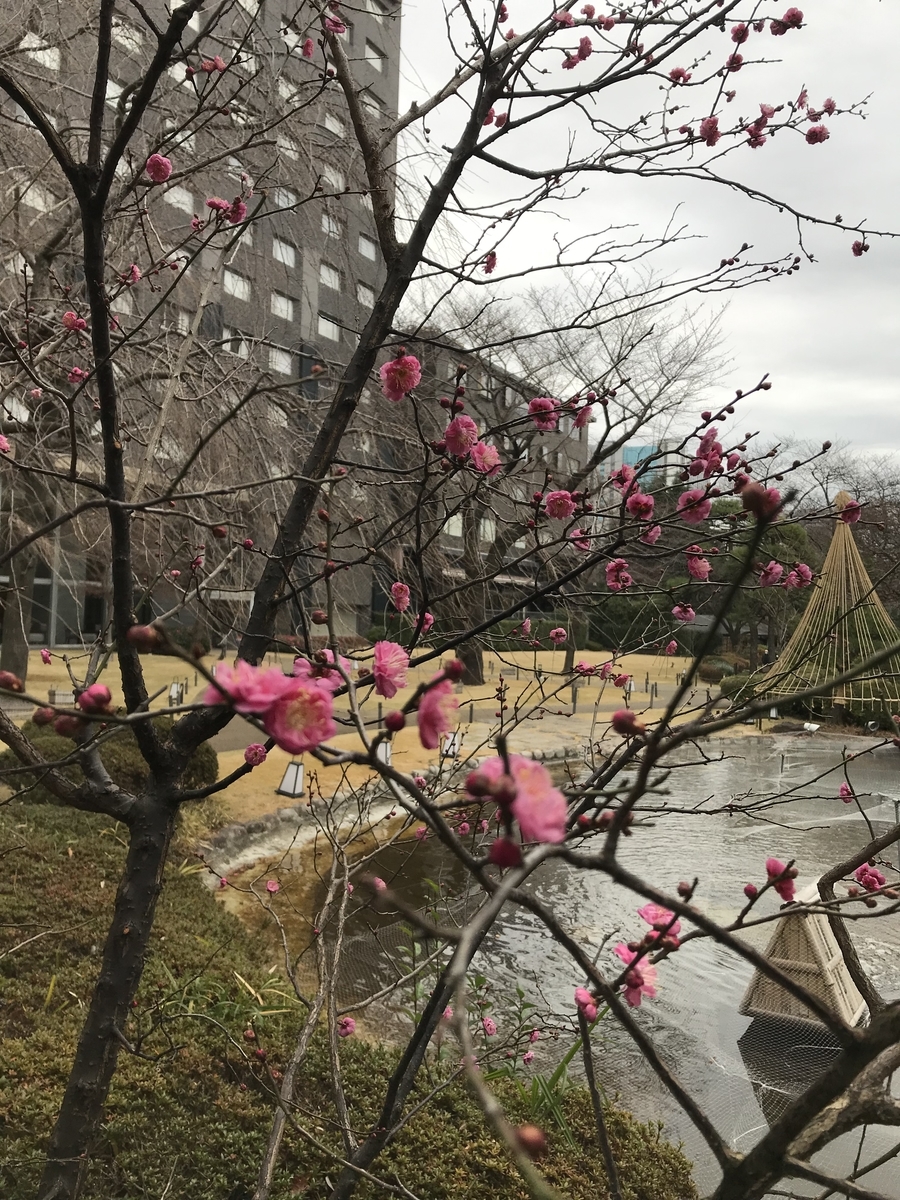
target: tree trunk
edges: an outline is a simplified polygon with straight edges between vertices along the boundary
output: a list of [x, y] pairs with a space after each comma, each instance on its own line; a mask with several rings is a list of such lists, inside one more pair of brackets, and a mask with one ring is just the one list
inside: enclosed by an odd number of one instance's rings
[[156, 802], [139, 809], [131, 825], [128, 855], [106, 941], [100, 973], [78, 1044], [75, 1060], [52, 1135], [37, 1200], [76, 1200], [85, 1184], [90, 1152], [99, 1132], [110, 1084], [124, 1037], [124, 1028], [142, 973], [176, 813]]
[[25, 683], [27, 677], [29, 645], [28, 636], [31, 627], [32, 611], [32, 592], [36, 567], [36, 556], [25, 549], [9, 561], [9, 583], [3, 590], [2, 596], [3, 610], [3, 635], [0, 650], [0, 669], [11, 671]]
[[749, 643], [748, 650], [749, 668], [750, 672], [756, 671], [759, 665], [758, 650], [758, 627], [756, 622], [752, 620], [749, 623]]
[[484, 671], [483, 650], [479, 641], [463, 642], [457, 649], [458, 657], [464, 665], [464, 669], [462, 677], [462, 683], [470, 685], [484, 685]]

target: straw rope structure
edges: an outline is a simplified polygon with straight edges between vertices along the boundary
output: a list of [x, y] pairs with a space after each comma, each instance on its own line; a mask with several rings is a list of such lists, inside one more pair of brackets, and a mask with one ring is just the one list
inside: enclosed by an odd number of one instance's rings
[[[900, 632], [881, 603], [858, 551], [849, 524], [838, 519], [824, 564], [801, 620], [779, 658], [762, 682], [764, 693], [791, 696], [853, 669], [857, 664], [900, 639]], [[810, 707], [827, 708], [834, 704], [895, 712], [900, 710], [900, 654], [810, 702]], [[836, 496], [835, 505], [841, 511], [852, 498], [844, 491]]]

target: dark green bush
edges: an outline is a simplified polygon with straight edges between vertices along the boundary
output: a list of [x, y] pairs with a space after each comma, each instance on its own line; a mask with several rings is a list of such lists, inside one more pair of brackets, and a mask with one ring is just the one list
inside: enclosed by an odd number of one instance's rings
[[[149, 773], [131, 729], [123, 729], [103, 744], [100, 752], [103, 763], [117, 785], [131, 792], [140, 791]], [[30, 803], [57, 803], [55, 797], [40, 784], [39, 774], [30, 772], [6, 774], [21, 765], [11, 750], [6, 750], [0, 756], [0, 778], [14, 793], [28, 786], [28, 794], [22, 797]], [[28, 720], [21, 728], [48, 762], [55, 762], [71, 756], [76, 744], [70, 739], [61, 737], [49, 726], [38, 726]], [[206, 743], [199, 747], [187, 766], [181, 781], [183, 788], [202, 788], [215, 782], [218, 777], [218, 757], [210, 744]], [[70, 763], [59, 769], [73, 782], [80, 783], [84, 777], [78, 763]], [[154, 723], [161, 737], [165, 737], [173, 723], [172, 717], [159, 717]]]
[[[147, 1196], [218, 1200], [251, 1194], [273, 1111], [267, 1069], [282, 1070], [299, 1017], [300, 1006], [279, 995], [278, 955], [264, 939], [251, 937], [191, 872], [191, 861], [170, 861], [138, 1002], [124, 1032], [146, 1057], [122, 1054], [108, 1104], [108, 1116], [88, 1168], [84, 1200], [146, 1200]], [[4, 1001], [0, 1031], [0, 1194], [6, 1200], [33, 1200], [46, 1140], [61, 1098], [84, 1010], [93, 985], [124, 852], [125, 830], [106, 819], [58, 807], [22, 805], [0, 812], [0, 848], [9, 849], [0, 881], [0, 993]], [[433, 1200], [457, 1200], [461, 1197], [526, 1200], [526, 1190], [466, 1087], [455, 1080], [417, 1113], [372, 1169], [377, 1179], [400, 1180], [417, 1195]], [[271, 1200], [325, 1200], [344, 1151], [334, 1125], [327, 1047], [317, 1038], [303, 1067], [296, 1118], [318, 1141], [320, 1149], [288, 1129]], [[609, 1107], [607, 1118], [627, 1200], [696, 1200], [688, 1161], [651, 1126]], [[588, 1097], [575, 1087], [561, 1101], [578, 1145], [574, 1151], [550, 1131], [550, 1151], [540, 1166], [571, 1200], [594, 1200], [606, 1191]], [[341, 1044], [343, 1076], [352, 1118], [360, 1131], [375, 1119], [397, 1053], [357, 1036]], [[513, 1122], [526, 1117], [511, 1085], [500, 1081], [495, 1087]], [[435, 1060], [409, 1104], [423, 1100], [448, 1069]], [[250, 1017], [269, 1058], [263, 1067], [241, 1036]], [[357, 1193], [362, 1200], [397, 1194], [365, 1180]], [[263, 1015], [237, 975], [264, 995], [268, 1015]], [[22, 945], [39, 928], [48, 935]], [[166, 1022], [150, 1034], [151, 1023], [162, 1016]]]

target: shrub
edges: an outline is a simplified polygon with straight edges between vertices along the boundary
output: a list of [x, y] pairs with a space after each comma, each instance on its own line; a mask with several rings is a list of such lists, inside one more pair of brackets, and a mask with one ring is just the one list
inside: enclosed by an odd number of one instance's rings
[[[87, 1173], [83, 1200], [143, 1200], [168, 1194], [202, 1200], [251, 1195], [274, 1108], [267, 1069], [282, 1070], [301, 1009], [270, 966], [279, 958], [263, 939], [252, 937], [197, 879], [192, 863], [172, 861], [168, 868], [137, 1006], [124, 1031], [145, 1057], [122, 1054], [109, 1099], [108, 1114]], [[105, 818], [56, 807], [23, 805], [0, 813], [0, 843], [17, 847], [0, 879], [0, 987], [5, 1001], [0, 1046], [0, 1118], [5, 1152], [0, 1167], [0, 1194], [7, 1200], [32, 1200], [48, 1134], [64, 1088], [80, 1023], [99, 965], [99, 952], [124, 854], [124, 831]], [[497, 1200], [526, 1200], [528, 1193], [464, 1084], [455, 1079], [416, 1114], [372, 1168], [373, 1176], [391, 1181], [398, 1175], [415, 1194], [435, 1200], [490, 1196]], [[316, 1036], [299, 1078], [297, 1121], [314, 1132], [318, 1147], [288, 1131], [271, 1196], [276, 1200], [298, 1195], [324, 1200], [344, 1150], [335, 1128], [327, 1044]], [[606, 1116], [627, 1200], [696, 1200], [689, 1164], [680, 1151], [663, 1140], [659, 1130], [609, 1106]], [[541, 1167], [571, 1200], [594, 1200], [605, 1188], [588, 1096], [575, 1086], [561, 1100], [578, 1145], [574, 1150], [549, 1131], [550, 1150]], [[375, 1120], [397, 1052], [358, 1036], [341, 1045], [343, 1081], [357, 1129]], [[457, 1065], [434, 1060], [408, 1105], [422, 1101]], [[495, 1086], [514, 1123], [527, 1118], [511, 1082]], [[261, 1066], [241, 1036], [250, 1019], [269, 1060]], [[357, 1193], [362, 1200], [394, 1194], [364, 1180]], [[3, 955], [29, 937], [36, 924], [50, 933]], [[261, 994], [263, 1007], [239, 981], [238, 975]], [[151, 1022], [165, 1020], [152, 1034]]]
[[[129, 792], [140, 791], [148, 776], [148, 768], [139, 750], [133, 730], [124, 728], [103, 744], [100, 752], [103, 763], [116, 784]], [[49, 726], [38, 726], [28, 720], [21, 729], [49, 763], [59, 761], [73, 754], [75, 743], [70, 739], [61, 737]], [[182, 777], [181, 786], [187, 789], [206, 787], [218, 779], [218, 762], [216, 753], [208, 743], [203, 743], [191, 758]], [[30, 789], [24, 797], [29, 803], [58, 804], [53, 795], [41, 785], [39, 772], [22, 772], [7, 777], [5, 781], [15, 792], [26, 787]], [[0, 776], [21, 764], [10, 749], [0, 754]], [[60, 768], [61, 772], [74, 783], [83, 782], [83, 771], [74, 761]], [[172, 728], [172, 717], [160, 717], [153, 722], [162, 737]]]

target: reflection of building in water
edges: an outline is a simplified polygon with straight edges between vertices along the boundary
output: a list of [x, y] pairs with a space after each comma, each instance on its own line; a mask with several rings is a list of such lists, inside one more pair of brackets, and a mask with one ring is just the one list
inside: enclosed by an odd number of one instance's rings
[[759, 1017], [754, 1019], [737, 1043], [755, 1097], [767, 1122], [771, 1126], [778, 1121], [790, 1104], [830, 1067], [841, 1051], [839, 1044], [829, 1030], [822, 1026], [815, 1027], [809, 1023]]

